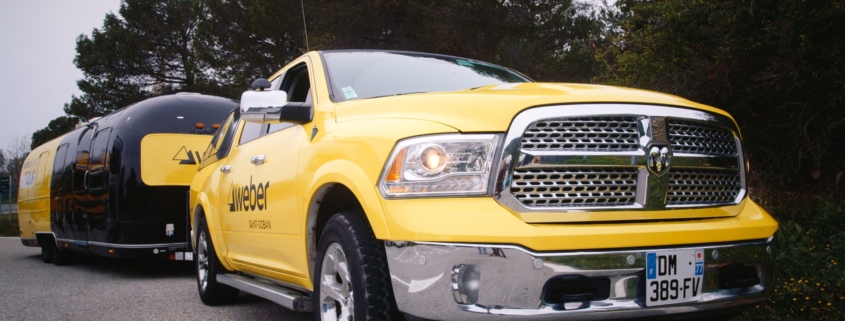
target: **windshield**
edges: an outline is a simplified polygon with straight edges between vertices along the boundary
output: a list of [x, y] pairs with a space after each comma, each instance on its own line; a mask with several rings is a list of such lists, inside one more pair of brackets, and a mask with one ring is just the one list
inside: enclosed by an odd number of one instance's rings
[[323, 53], [333, 91], [334, 101], [340, 101], [415, 93], [453, 91], [495, 84], [528, 82], [532, 81], [523, 76], [506, 68], [475, 60], [451, 57], [401, 52], [365, 52], [327, 52]]

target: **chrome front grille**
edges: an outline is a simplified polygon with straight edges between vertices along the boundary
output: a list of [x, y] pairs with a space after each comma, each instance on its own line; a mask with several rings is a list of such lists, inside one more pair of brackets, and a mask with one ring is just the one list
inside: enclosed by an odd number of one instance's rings
[[[536, 107], [525, 110], [515, 117], [505, 138], [496, 178], [494, 194], [498, 202], [537, 221], [555, 221], [553, 213], [579, 213], [604, 210], [658, 210], [738, 204], [746, 195], [743, 156], [734, 122], [725, 116], [692, 109], [658, 106], [615, 104], [586, 104], [578, 105]], [[689, 213], [681, 211], [666, 211], [656, 215], [661, 218], [690, 218]]]
[[733, 134], [727, 129], [701, 123], [673, 119], [667, 120], [668, 133], [668, 137], [675, 153], [680, 153], [710, 155], [737, 155], [737, 150], [736, 143]]
[[567, 167], [563, 168], [540, 168], [518, 169], [514, 171], [511, 187], [511, 191], [516, 198], [526, 206], [535, 207], [566, 207], [617, 206], [631, 205], [635, 202], [637, 186], [637, 169], [633, 167]]
[[632, 116], [592, 116], [588, 117], [570, 117], [537, 121], [531, 124], [524, 132], [521, 140], [522, 148], [526, 150], [540, 151], [635, 151], [638, 147], [638, 139], [637, 118]]
[[667, 192], [667, 205], [702, 204], [724, 204], [733, 203], [736, 199], [741, 189], [741, 180], [739, 170], [708, 169], [690, 168], [672, 168], [669, 173], [670, 177]]

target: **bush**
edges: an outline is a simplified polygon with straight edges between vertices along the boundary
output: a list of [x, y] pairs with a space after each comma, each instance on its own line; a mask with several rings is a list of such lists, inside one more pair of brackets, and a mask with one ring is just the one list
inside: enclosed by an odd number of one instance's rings
[[841, 225], [845, 216], [842, 203], [837, 204], [825, 199], [804, 199], [793, 196], [788, 204], [777, 204], [775, 216], [785, 218], [780, 221], [780, 228], [777, 234], [776, 267], [772, 297], [770, 301], [746, 312], [739, 320], [845, 320], [845, 269], [837, 264], [845, 262], [845, 232]]
[[8, 213], [3, 213], [0, 216], [0, 236], [11, 237], [20, 236], [20, 232], [17, 213], [13, 213], [10, 221]]

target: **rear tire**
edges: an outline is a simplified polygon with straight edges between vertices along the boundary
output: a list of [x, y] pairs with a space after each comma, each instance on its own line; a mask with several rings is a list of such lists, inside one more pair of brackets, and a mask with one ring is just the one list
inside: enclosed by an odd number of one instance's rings
[[237, 298], [239, 294], [239, 290], [217, 282], [216, 278], [218, 274], [224, 274], [227, 272], [220, 262], [218, 258], [208, 230], [207, 224], [203, 218], [199, 225], [199, 232], [197, 238], [197, 243], [195, 249], [195, 255], [197, 282], [200, 299], [204, 304], [212, 306], [226, 304], [234, 302]]
[[383, 242], [377, 240], [363, 213], [356, 211], [337, 213], [327, 221], [320, 238], [314, 280], [315, 298], [314, 306], [315, 320], [402, 320], [395, 303]]
[[42, 261], [45, 263], [53, 263], [54, 256], [53, 253], [55, 247], [54, 243], [49, 243], [47, 244], [43, 244], [39, 247], [41, 247], [41, 251]]

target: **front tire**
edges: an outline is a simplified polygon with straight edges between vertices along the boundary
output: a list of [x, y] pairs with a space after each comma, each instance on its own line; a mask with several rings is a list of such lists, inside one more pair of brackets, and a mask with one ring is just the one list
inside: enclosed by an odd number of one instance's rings
[[203, 218], [199, 225], [195, 257], [198, 289], [201, 300], [204, 304], [212, 306], [225, 304], [234, 302], [237, 298], [239, 294], [239, 290], [217, 282], [217, 275], [226, 273], [227, 272], [219, 261], [208, 231], [207, 224]]
[[314, 288], [316, 293], [314, 311], [316, 320], [401, 320], [393, 295], [383, 242], [376, 240], [363, 212], [341, 212], [330, 218], [323, 229], [318, 247], [318, 260], [315, 267]]

